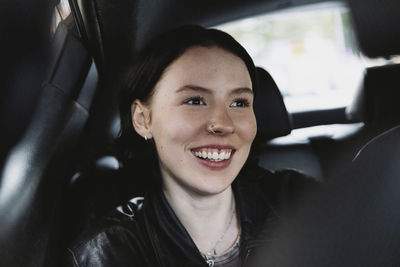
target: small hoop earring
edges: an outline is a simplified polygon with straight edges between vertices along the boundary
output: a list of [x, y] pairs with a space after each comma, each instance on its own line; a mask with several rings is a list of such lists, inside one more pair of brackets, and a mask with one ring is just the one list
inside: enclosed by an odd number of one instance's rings
[[148, 139], [146, 135], [145, 134], [144, 138], [147, 143]]

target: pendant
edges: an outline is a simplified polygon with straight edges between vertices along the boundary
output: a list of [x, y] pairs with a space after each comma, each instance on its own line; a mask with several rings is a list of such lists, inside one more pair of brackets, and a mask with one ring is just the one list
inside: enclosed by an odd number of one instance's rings
[[207, 259], [206, 261], [209, 267], [213, 267], [214, 265], [214, 261], [211, 259]]

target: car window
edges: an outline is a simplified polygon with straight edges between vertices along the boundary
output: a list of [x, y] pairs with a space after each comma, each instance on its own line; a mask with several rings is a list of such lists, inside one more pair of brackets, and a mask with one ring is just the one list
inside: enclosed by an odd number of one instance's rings
[[341, 3], [330, 3], [298, 7], [266, 15], [257, 16], [228, 23], [216, 27], [231, 34], [247, 49], [257, 65], [262, 67], [271, 73], [282, 93], [286, 105], [289, 112], [325, 109], [343, 107], [350, 104], [357, 88], [362, 80], [364, 69], [369, 66], [386, 64], [386, 60], [382, 59], [371, 60], [363, 56], [357, 45], [349, 9]]

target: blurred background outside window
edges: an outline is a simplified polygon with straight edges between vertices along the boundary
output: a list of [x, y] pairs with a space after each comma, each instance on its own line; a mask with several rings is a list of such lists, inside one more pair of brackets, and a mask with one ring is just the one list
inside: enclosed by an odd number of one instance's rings
[[244, 19], [215, 27], [229, 33], [245, 47], [252, 57], [256, 65], [265, 68], [272, 76], [283, 94], [284, 100], [289, 112], [345, 107], [350, 104], [357, 88], [361, 82], [364, 69], [369, 66], [387, 64], [385, 59], [376, 59], [372, 60], [364, 57], [358, 48], [349, 9], [341, 4], [329, 3], [302, 7], [255, 17]]

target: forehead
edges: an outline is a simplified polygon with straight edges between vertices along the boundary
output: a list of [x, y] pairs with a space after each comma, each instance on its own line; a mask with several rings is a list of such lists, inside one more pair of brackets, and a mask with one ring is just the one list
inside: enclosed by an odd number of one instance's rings
[[243, 60], [237, 56], [221, 48], [215, 46], [207, 47], [202, 47], [199, 46], [190, 48], [173, 62], [164, 72], [156, 88], [166, 85], [170, 88], [191, 84], [208, 88], [223, 88], [230, 89], [241, 87], [245, 87], [252, 88], [251, 79], [246, 66]]

